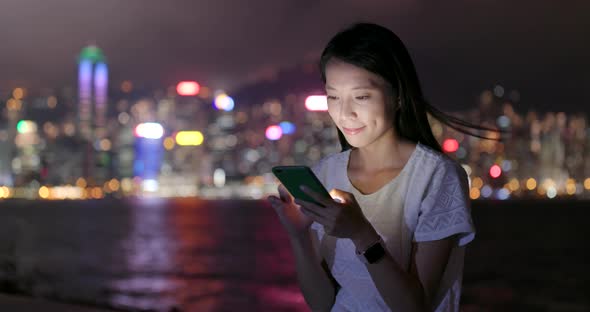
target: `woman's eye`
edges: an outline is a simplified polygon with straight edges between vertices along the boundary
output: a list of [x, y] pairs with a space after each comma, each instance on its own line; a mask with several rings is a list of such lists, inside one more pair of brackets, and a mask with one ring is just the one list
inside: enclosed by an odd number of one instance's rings
[[328, 95], [327, 98], [329, 100], [335, 100], [338, 98], [336, 96], [332, 96]]
[[368, 100], [369, 98], [369, 96], [367, 95], [363, 95], [365, 96], [357, 96], [356, 99], [359, 100]]

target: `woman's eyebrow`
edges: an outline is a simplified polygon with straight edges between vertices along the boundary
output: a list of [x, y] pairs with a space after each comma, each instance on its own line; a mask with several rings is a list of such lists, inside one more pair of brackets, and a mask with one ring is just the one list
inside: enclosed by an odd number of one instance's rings
[[[359, 85], [361, 86], [356, 86], [350, 89], [353, 90], [367, 89], [369, 90], [376, 89], [377, 87], [373, 85]], [[328, 85], [327, 84], [325, 88], [328, 90], [335, 90], [337, 89]]]
[[352, 88], [352, 90], [367, 89], [375, 89], [375, 87], [374, 86], [366, 85], [362, 85], [364, 86], [359, 86]]

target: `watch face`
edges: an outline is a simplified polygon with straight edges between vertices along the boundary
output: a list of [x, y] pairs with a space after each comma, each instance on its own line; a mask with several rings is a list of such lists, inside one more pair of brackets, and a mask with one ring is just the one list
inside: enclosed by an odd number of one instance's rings
[[378, 262], [385, 254], [385, 250], [381, 242], [377, 242], [366, 250], [363, 254], [368, 263], [372, 264]]

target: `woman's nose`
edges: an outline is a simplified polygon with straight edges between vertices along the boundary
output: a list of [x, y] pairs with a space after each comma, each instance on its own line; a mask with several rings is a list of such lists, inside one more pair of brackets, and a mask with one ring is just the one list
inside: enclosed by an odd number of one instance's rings
[[346, 119], [354, 119], [358, 117], [357, 113], [353, 105], [350, 100], [344, 100], [343, 103], [341, 111], [341, 118]]

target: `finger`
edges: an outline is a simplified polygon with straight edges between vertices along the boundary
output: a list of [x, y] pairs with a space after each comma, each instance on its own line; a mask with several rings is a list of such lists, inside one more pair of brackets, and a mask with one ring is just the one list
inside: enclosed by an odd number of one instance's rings
[[334, 201], [330, 198], [325, 197], [308, 188], [307, 187], [302, 185], [300, 188], [305, 193], [309, 196], [314, 200], [320, 204], [326, 206], [326, 207], [331, 205]]
[[330, 216], [330, 210], [325, 207], [320, 206], [312, 202], [310, 202], [298, 199], [295, 199], [295, 203], [308, 211], [309, 211], [319, 216], [326, 218]]
[[285, 187], [281, 184], [278, 186], [278, 190], [280, 197], [281, 200], [288, 203], [292, 202], [293, 199], [291, 195]]
[[341, 203], [349, 202], [354, 199], [353, 195], [351, 193], [338, 189], [332, 189], [329, 193], [335, 201], [337, 201]]
[[278, 197], [274, 196], [270, 195], [272, 196], [269, 196], [267, 200], [268, 200], [272, 207], [278, 212], [279, 209], [280, 211], [283, 205], [283, 202]]
[[284, 201], [279, 198], [275, 196], [269, 196], [268, 200], [275, 209], [277, 212], [282, 213], [286, 205], [289, 205], [289, 203], [285, 203]]
[[313, 210], [309, 209], [304, 206], [300, 206], [300, 211], [314, 221], [323, 225], [325, 225], [329, 223], [329, 219]]
[[282, 200], [278, 197], [274, 195], [271, 195], [267, 197], [267, 202], [268, 200], [271, 204], [276, 203], [282, 203]]
[[275, 211], [281, 223], [289, 222], [286, 219], [285, 212], [284, 207], [285, 209], [285, 203], [277, 197], [276, 196], [272, 196], [268, 198], [271, 203], [271, 205]]

